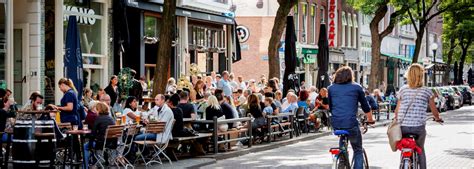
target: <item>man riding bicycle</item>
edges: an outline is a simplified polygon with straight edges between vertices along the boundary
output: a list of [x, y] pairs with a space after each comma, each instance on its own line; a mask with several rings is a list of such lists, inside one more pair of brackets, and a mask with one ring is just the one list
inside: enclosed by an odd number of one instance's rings
[[[368, 122], [373, 124], [374, 120], [373, 120], [371, 111], [365, 96], [363, 89], [359, 84], [354, 82], [353, 72], [351, 68], [347, 66], [345, 66], [338, 69], [335, 74], [334, 83], [328, 88], [329, 94], [329, 105], [332, 115], [331, 120], [334, 130], [345, 130], [349, 132], [348, 138], [354, 151], [354, 169], [363, 169], [363, 157], [362, 138], [361, 133], [357, 119], [358, 103], [360, 103], [363, 111], [367, 114]], [[343, 144], [341, 140], [339, 144]]]

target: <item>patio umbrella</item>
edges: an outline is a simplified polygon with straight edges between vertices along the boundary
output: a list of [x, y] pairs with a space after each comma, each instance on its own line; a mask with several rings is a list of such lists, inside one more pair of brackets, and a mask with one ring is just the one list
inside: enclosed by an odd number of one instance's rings
[[295, 91], [299, 88], [298, 86], [297, 77], [295, 73], [296, 66], [297, 62], [296, 53], [296, 42], [297, 40], [295, 32], [293, 16], [287, 16], [286, 30], [285, 37], [285, 49], [284, 53], [285, 67], [283, 79], [283, 93], [285, 96], [289, 89], [294, 89]]
[[78, 93], [77, 94], [79, 100], [82, 100], [83, 86], [83, 68], [82, 55], [80, 43], [79, 30], [78, 31], [76, 16], [71, 15], [68, 22], [66, 38], [65, 52], [64, 61], [64, 69], [65, 77], [71, 79], [75, 86]]
[[319, 50], [317, 56], [317, 62], [319, 70], [318, 71], [317, 85], [318, 89], [325, 88], [326, 88], [330, 85], [328, 72], [329, 62], [329, 53], [328, 40], [326, 32], [326, 26], [325, 24], [321, 24], [320, 29], [320, 31], [318, 43], [318, 48]]
[[458, 77], [457, 79], [458, 66], [457, 61], [455, 61], [453, 70], [454, 74], [454, 82], [453, 80], [454, 84], [454, 85], [458, 84], [458, 79], [457, 81]]
[[237, 62], [241, 60], [241, 48], [238, 35], [237, 29], [235, 29], [238, 25], [236, 21], [234, 19], [234, 28], [233, 35], [235, 39], [235, 54], [233, 58], [232, 59], [232, 63], [233, 63]]

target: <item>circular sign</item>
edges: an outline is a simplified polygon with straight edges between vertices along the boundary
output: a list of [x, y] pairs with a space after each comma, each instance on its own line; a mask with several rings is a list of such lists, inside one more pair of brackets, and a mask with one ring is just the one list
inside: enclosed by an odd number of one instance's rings
[[250, 35], [249, 29], [247, 27], [240, 25], [236, 27], [236, 30], [239, 38], [239, 42], [242, 43], [246, 42], [248, 39]]

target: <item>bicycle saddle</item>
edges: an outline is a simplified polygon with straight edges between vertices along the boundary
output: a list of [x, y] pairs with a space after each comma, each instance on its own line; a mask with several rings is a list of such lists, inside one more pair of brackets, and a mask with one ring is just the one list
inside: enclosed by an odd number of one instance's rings
[[343, 135], [349, 135], [349, 132], [346, 130], [336, 130], [335, 129], [334, 134], [338, 136]]
[[418, 135], [412, 134], [403, 134], [402, 138], [410, 138], [417, 139], [418, 137]]

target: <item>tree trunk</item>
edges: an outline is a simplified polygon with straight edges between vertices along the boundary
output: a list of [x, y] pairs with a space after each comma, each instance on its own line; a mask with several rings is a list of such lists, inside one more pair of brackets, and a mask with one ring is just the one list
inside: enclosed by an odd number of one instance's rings
[[367, 90], [372, 91], [377, 88], [377, 86], [380, 80], [379, 78], [380, 76], [379, 68], [380, 60], [380, 53], [381, 41], [383, 37], [379, 35], [379, 22], [382, 20], [386, 13], [388, 9], [387, 5], [385, 4], [386, 5], [381, 5], [376, 11], [372, 20], [369, 26], [370, 27], [371, 35], [371, 42], [372, 40], [371, 47], [371, 55], [372, 55], [370, 76], [369, 79], [369, 86]]
[[457, 85], [459, 85], [463, 84], [463, 71], [464, 65], [466, 58], [469, 46], [470, 46], [472, 41], [469, 40], [465, 46], [461, 44], [462, 52], [459, 64], [458, 72], [457, 77], [458, 75], [457, 82], [458, 80]]
[[173, 38], [174, 38], [175, 22], [176, 0], [165, 0], [163, 8], [163, 21], [160, 27], [159, 44], [158, 48], [157, 61], [155, 69], [155, 73], [153, 83], [153, 97], [161, 93], [165, 93], [166, 84], [169, 77], [168, 76], [170, 69], [169, 65], [171, 65], [172, 46], [171, 46]]
[[[294, 5], [299, 1], [296, 0], [279, 0], [278, 2], [280, 6], [279, 7], [276, 14], [272, 31], [271, 37], [269, 41], [268, 50], [269, 73], [269, 78], [271, 78], [275, 77], [280, 78], [280, 63], [278, 49], [280, 46], [280, 42], [282, 34], [285, 28], [286, 22], [286, 18]], [[297, 19], [299, 18], [294, 18]]]
[[447, 55], [447, 63], [448, 67], [445, 71], [443, 77], [443, 85], [448, 85], [450, 82], [449, 73], [450, 75], [452, 58], [454, 52], [455, 46], [456, 48], [455, 41], [455, 36], [451, 36], [450, 41], [450, 49]]
[[[425, 32], [425, 27], [423, 26], [422, 28], [421, 25], [418, 34], [417, 32], [417, 37], [415, 43], [415, 48], [414, 55], [412, 60], [412, 64], [414, 63], [418, 63], [420, 51], [421, 51], [421, 46], [423, 38], [423, 36]], [[427, 45], [426, 47], [428, 47]]]

